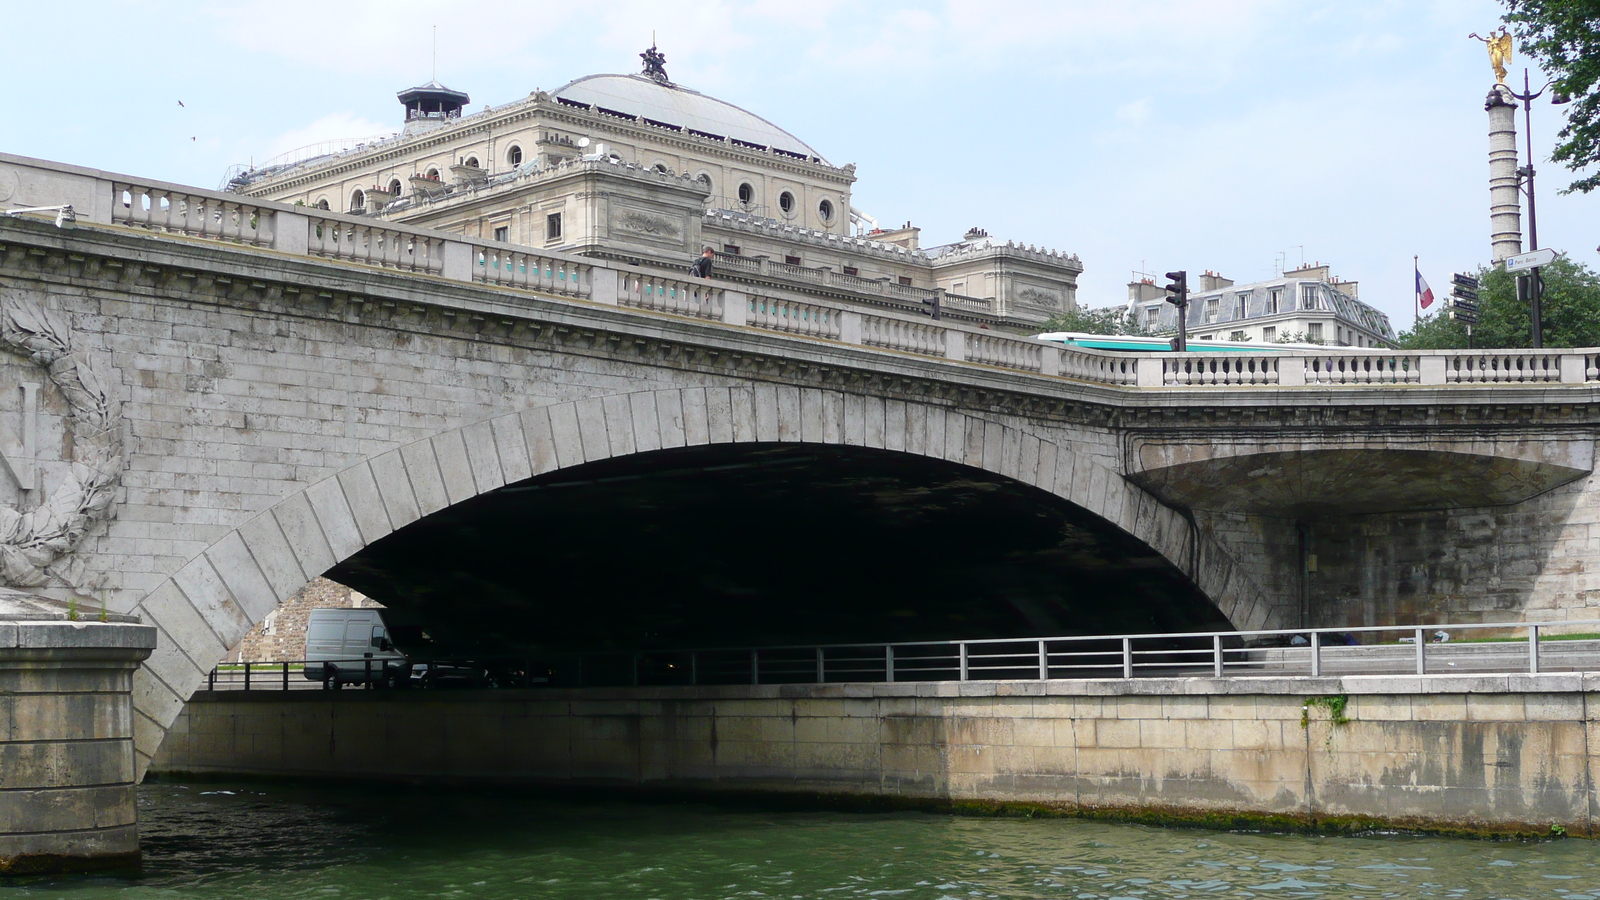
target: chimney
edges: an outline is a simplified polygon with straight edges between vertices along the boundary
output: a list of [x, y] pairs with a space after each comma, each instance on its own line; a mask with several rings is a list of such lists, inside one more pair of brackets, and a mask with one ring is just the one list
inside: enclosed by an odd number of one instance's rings
[[1159, 299], [1164, 299], [1166, 295], [1165, 291], [1152, 280], [1147, 278], [1129, 282], [1128, 286], [1129, 292], [1129, 301], [1135, 303]]
[[1234, 281], [1210, 270], [1206, 270], [1200, 277], [1200, 292], [1207, 292], [1232, 286]]

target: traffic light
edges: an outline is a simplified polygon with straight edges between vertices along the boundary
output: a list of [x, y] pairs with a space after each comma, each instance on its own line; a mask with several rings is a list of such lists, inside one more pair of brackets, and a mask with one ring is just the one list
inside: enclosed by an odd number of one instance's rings
[[1470, 326], [1478, 321], [1479, 280], [1473, 276], [1460, 273], [1453, 275], [1450, 316]]
[[1187, 352], [1187, 315], [1186, 308], [1188, 304], [1186, 270], [1165, 273], [1171, 282], [1163, 288], [1167, 293], [1166, 301], [1175, 305], [1177, 309], [1178, 336], [1175, 340], [1174, 350], [1178, 352]]
[[1176, 272], [1168, 272], [1164, 276], [1172, 282], [1163, 288], [1168, 294], [1166, 302], [1172, 303], [1182, 309], [1187, 303], [1187, 278], [1186, 271], [1181, 270]]

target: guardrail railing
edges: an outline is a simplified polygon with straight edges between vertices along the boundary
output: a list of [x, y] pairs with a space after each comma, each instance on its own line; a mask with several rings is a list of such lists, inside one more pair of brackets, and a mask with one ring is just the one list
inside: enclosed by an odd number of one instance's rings
[[[1124, 680], [1157, 677], [1240, 677], [1600, 672], [1600, 621], [1550, 623], [1392, 626], [1290, 630], [1077, 636], [669, 650], [634, 653], [597, 652], [414, 661], [457, 673], [456, 683], [477, 687], [869, 683], [1087, 679]], [[289, 690], [322, 686], [303, 677], [305, 662], [240, 662], [215, 668], [206, 682], [210, 690]], [[368, 660], [366, 679], [359, 678], [361, 661], [350, 662], [350, 681], [372, 686], [402, 686], [392, 679], [372, 678], [371, 666], [384, 662]]]
[[[804, 293], [804, 286], [788, 291], [698, 279], [568, 254], [473, 238], [384, 221], [0, 154], [0, 171], [29, 186], [29, 201], [71, 203], [79, 220], [456, 280], [642, 309], [1039, 376], [1130, 388], [1228, 389], [1232, 388], [1582, 385], [1600, 383], [1600, 348], [1561, 350], [1393, 351], [1374, 348], [1276, 351], [1266, 347], [1233, 353], [1125, 353], [1071, 348], [899, 310], [874, 308]], [[884, 295], [921, 306], [928, 290], [875, 281]], [[732, 270], [775, 266], [798, 279], [816, 270], [728, 257], [723, 260]], [[953, 305], [972, 299], [943, 295]], [[824, 282], [848, 277], [828, 273]]]

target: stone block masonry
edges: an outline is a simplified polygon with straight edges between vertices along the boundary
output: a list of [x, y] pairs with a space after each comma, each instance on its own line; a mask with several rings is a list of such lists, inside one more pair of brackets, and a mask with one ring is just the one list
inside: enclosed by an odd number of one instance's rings
[[132, 689], [135, 671], [156, 645], [157, 629], [114, 615], [101, 622], [64, 605], [6, 590], [0, 592], [0, 875], [100, 869], [136, 865], [139, 857], [134, 789], [137, 779], [134, 749]]
[[939, 805], [1022, 805], [1079, 814], [1232, 825], [1242, 820], [1272, 826], [1348, 830], [1394, 827], [1455, 832], [1594, 835], [1595, 718], [1587, 699], [1600, 689], [1600, 676], [1553, 675], [1210, 679], [596, 689], [435, 693], [214, 692], [197, 694], [174, 723], [151, 771], [162, 773], [402, 780], [421, 783], [489, 783], [828, 795]]

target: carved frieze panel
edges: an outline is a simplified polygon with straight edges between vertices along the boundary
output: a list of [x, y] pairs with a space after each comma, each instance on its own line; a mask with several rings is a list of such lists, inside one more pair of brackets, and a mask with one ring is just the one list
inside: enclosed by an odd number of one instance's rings
[[620, 236], [676, 246], [681, 244], [685, 230], [684, 223], [680, 220], [655, 212], [618, 205], [614, 205], [611, 210], [610, 227], [613, 234]]

